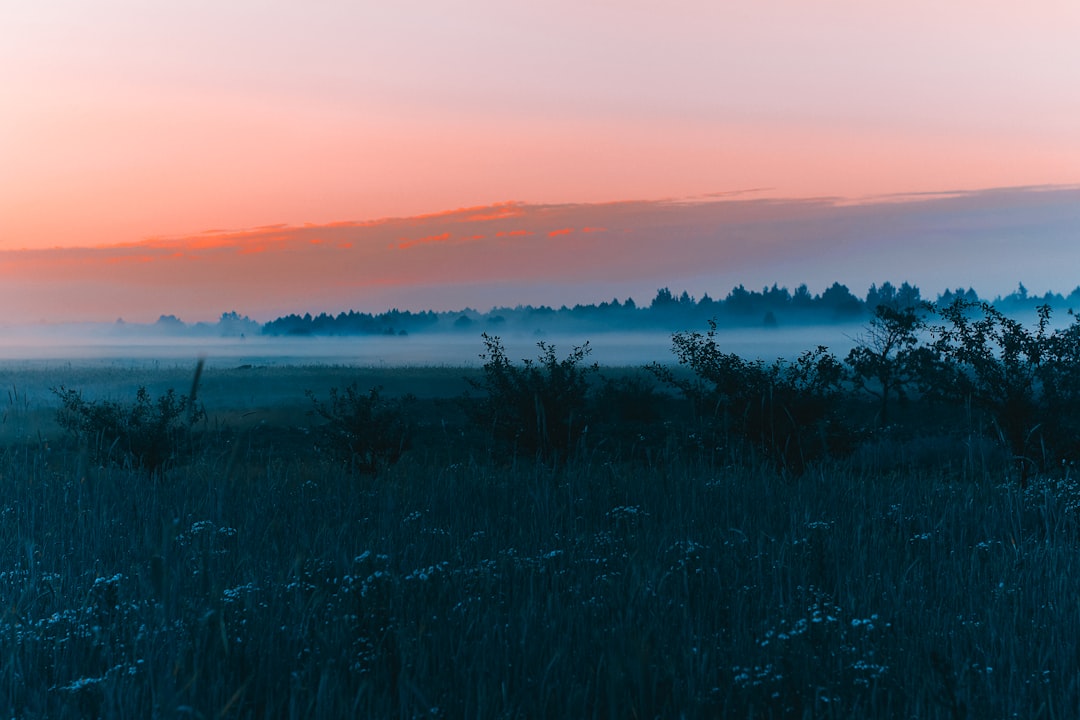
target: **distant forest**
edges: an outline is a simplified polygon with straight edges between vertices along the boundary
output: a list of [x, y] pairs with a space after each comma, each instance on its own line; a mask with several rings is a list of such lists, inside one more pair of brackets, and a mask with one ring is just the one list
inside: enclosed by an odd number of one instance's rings
[[[715, 299], [706, 293], [700, 298], [661, 287], [648, 305], [638, 305], [632, 298], [568, 307], [535, 306], [495, 307], [485, 313], [471, 308], [449, 312], [392, 310], [376, 314], [352, 310], [336, 314], [290, 314], [262, 324], [233, 312], [224, 313], [216, 323], [187, 324], [173, 315], [163, 315], [153, 326], [163, 332], [210, 334], [230, 336], [263, 334], [273, 336], [399, 335], [416, 333], [487, 332], [606, 331], [647, 330], [676, 331], [698, 326], [713, 318], [722, 327], [779, 327], [803, 324], [849, 323], [870, 317], [877, 306], [914, 307], [925, 301], [918, 287], [906, 283], [896, 286], [889, 282], [871, 286], [864, 299], [854, 295], [847, 286], [837, 282], [816, 296], [803, 283], [793, 292], [776, 284], [756, 292], [739, 284], [722, 299]], [[1071, 306], [1080, 307], [1080, 286], [1066, 296], [1049, 292], [1044, 295], [1030, 295], [1022, 283], [1014, 293], [988, 301], [1005, 313], [1026, 313], [1045, 303], [1060, 312]], [[945, 306], [958, 299], [975, 302], [983, 301], [972, 288], [947, 290], [933, 301]]]

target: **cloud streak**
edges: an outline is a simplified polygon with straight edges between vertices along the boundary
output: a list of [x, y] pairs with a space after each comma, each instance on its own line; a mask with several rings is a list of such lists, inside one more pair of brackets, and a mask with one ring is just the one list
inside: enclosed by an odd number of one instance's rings
[[[154, 320], [159, 314], [176, 314], [189, 320], [210, 319], [230, 309], [264, 320], [289, 312], [385, 309], [392, 304], [413, 309], [449, 309], [486, 300], [503, 304], [540, 301], [555, 305], [609, 299], [615, 292], [646, 300], [661, 286], [723, 296], [736, 283], [756, 287], [777, 282], [790, 286], [806, 282], [817, 288], [839, 280], [859, 292], [872, 282], [910, 280], [933, 292], [949, 287], [973, 285], [984, 294], [1010, 291], [1019, 280], [1031, 287], [1069, 291], [1080, 281], [1069, 269], [1080, 266], [1080, 189], [1073, 187], [1005, 189], [874, 200], [852, 205], [834, 199], [766, 200], [737, 197], [582, 204], [499, 203], [403, 218], [216, 231], [93, 248], [0, 251], [0, 295], [5, 321]], [[546, 297], [522, 297], [530, 287]]]

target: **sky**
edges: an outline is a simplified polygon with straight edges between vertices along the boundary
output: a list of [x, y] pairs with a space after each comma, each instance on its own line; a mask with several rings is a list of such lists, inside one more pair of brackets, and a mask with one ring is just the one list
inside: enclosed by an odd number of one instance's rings
[[46, 0], [35, 3], [0, 2], [0, 321], [151, 320], [164, 313], [201, 321], [234, 310], [264, 321], [288, 312], [591, 302], [629, 294], [646, 301], [661, 285], [721, 297], [735, 284], [808, 284], [817, 291], [838, 280], [860, 293], [872, 282], [910, 280], [932, 291], [963, 284], [988, 295], [1010, 292], [1021, 280], [1029, 289], [1069, 291], [1077, 285], [1080, 169], [1080, 4], [1074, 2], [774, 1], [757, 3], [597, 1], [499, 2], [230, 1]]

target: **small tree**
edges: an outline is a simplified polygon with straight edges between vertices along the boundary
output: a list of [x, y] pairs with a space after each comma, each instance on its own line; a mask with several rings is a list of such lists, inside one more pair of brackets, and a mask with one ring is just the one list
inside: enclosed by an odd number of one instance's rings
[[645, 374], [637, 374], [602, 378], [593, 395], [591, 419], [599, 429], [598, 435], [601, 439], [597, 444], [605, 443], [614, 451], [629, 450], [631, 456], [649, 458], [652, 452], [660, 446], [666, 434], [664, 414], [673, 398], [665, 393], [658, 393], [655, 378]]
[[341, 392], [336, 388], [331, 388], [328, 403], [320, 402], [309, 389], [305, 393], [313, 402], [313, 412], [327, 421], [321, 428], [322, 445], [337, 460], [348, 465], [350, 469], [360, 473], [374, 475], [381, 465], [390, 465], [397, 462], [410, 444], [410, 432], [403, 406], [412, 400], [412, 396], [391, 400], [381, 397], [381, 387], [373, 387], [365, 394], [355, 382]]
[[717, 432], [740, 436], [756, 445], [783, 468], [798, 473], [815, 457], [828, 453], [837, 435], [838, 420], [832, 415], [845, 377], [843, 365], [823, 346], [802, 354], [792, 363], [780, 359], [768, 366], [761, 360], [748, 361], [736, 354], [723, 352], [717, 342], [716, 321], [711, 319], [708, 332], [675, 333], [672, 338], [673, 350], [679, 363], [693, 371], [694, 378], [680, 378], [663, 365], [653, 364], [648, 367], [659, 379], [681, 390], [692, 403], [697, 417]]
[[864, 336], [858, 338], [859, 344], [850, 351], [844, 362], [851, 368], [851, 380], [855, 388], [880, 400], [878, 418], [881, 425], [888, 425], [890, 400], [894, 396], [902, 401], [906, 398], [906, 389], [922, 378], [922, 370], [930, 359], [926, 356], [933, 351], [920, 344], [920, 333], [927, 327], [922, 313], [916, 308], [897, 309], [888, 304], [877, 304]]
[[758, 444], [783, 467], [797, 474], [811, 461], [847, 447], [847, 433], [835, 411], [846, 376], [843, 364], [823, 345], [799, 355], [793, 363], [780, 359], [767, 367], [760, 402], [749, 407], [746, 430], [749, 436], [758, 435]]
[[1057, 330], [1048, 338], [1047, 354], [1050, 360], [1045, 365], [1043, 372], [1043, 386], [1047, 396], [1046, 403], [1058, 419], [1059, 423], [1064, 423], [1063, 432], [1069, 437], [1071, 446], [1080, 446], [1080, 434], [1076, 427], [1080, 422], [1080, 339], [1080, 319], [1070, 309], [1069, 314], [1074, 320], [1068, 327]]
[[191, 433], [194, 426], [206, 419], [205, 408], [188, 396], [176, 394], [172, 388], [154, 400], [145, 387], [138, 387], [134, 403], [128, 404], [112, 401], [86, 401], [79, 391], [60, 386], [51, 389], [62, 403], [56, 414], [58, 424], [73, 434], [86, 446], [95, 462], [102, 463], [113, 462], [145, 470], [150, 475], [157, 475], [172, 461], [191, 449]]
[[1032, 330], [986, 303], [974, 303], [960, 299], [939, 311], [947, 325], [935, 329], [938, 337], [933, 346], [956, 367], [948, 387], [942, 391], [958, 399], [968, 399], [991, 417], [1005, 446], [1017, 458], [1031, 463], [1035, 454], [1049, 461], [1064, 449], [1075, 429], [1075, 415], [1080, 397], [1080, 329], [1076, 322], [1066, 330], [1050, 330], [1051, 309], [1047, 304], [1037, 308], [1037, 322]]
[[536, 362], [526, 358], [519, 367], [509, 361], [499, 337], [482, 333], [485, 350], [480, 356], [484, 362], [482, 380], [467, 379], [472, 387], [485, 393], [485, 397], [472, 411], [474, 421], [491, 429], [494, 440], [511, 451], [532, 454], [545, 458], [567, 455], [578, 443], [587, 427], [586, 413], [590, 374], [599, 370], [595, 364], [588, 366], [583, 363], [591, 351], [587, 343], [573, 348], [566, 358], [558, 360], [554, 347], [542, 341], [537, 343], [540, 353]]

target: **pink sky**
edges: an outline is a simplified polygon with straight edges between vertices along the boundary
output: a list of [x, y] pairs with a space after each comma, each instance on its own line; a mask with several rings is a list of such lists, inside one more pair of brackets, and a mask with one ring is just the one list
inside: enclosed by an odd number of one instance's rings
[[[0, 280], [39, 288], [66, 278], [54, 291], [79, 285], [63, 268], [81, 266], [85, 288], [78, 314], [116, 315], [111, 306], [136, 296], [140, 276], [103, 274], [76, 249], [144, 243], [149, 254], [161, 252], [159, 238], [205, 238], [277, 224], [296, 228], [362, 223], [514, 202], [525, 208], [590, 205], [589, 222], [600, 228], [624, 221], [603, 211], [741, 190], [754, 200], [828, 197], [873, 204], [883, 194], [1080, 184], [1080, 4], [1073, 2], [895, 2], [649, 3], [630, 0], [544, 3], [464, 2], [165, 2], [54, 0], [5, 8], [0, 37], [0, 251], [70, 248], [63, 253], [4, 253]], [[433, 235], [398, 239], [449, 286], [477, 283], [551, 295], [556, 305], [572, 279], [583, 287], [611, 282], [601, 263], [591, 272], [539, 262], [549, 274], [523, 279], [471, 252], [465, 239], [430, 240], [449, 230], [432, 228]], [[369, 263], [388, 270], [363, 288], [306, 288], [342, 310], [358, 303], [403, 305], [402, 297], [463, 301], [464, 294], [408, 293], [426, 274], [399, 270], [390, 245], [370, 251]], [[204, 304], [217, 299], [222, 309], [265, 313], [265, 303], [230, 289], [213, 253], [208, 250], [188, 281]], [[252, 262], [250, 267], [223, 263], [249, 281], [297, 283], [285, 268]], [[642, 284], [679, 285], [643, 252], [640, 256]], [[757, 251], [745, 273], [762, 276], [785, 259]], [[206, 316], [181, 287], [169, 312]], [[538, 233], [574, 228], [560, 239], [581, 238], [581, 224], [519, 227]], [[973, 285], [999, 274], [1000, 266], [955, 281]], [[692, 230], [711, 243], [735, 243], [701, 225]], [[321, 245], [289, 250], [315, 266]], [[632, 226], [641, 243], [664, 241]], [[265, 230], [250, 233], [273, 246]], [[130, 316], [154, 303], [136, 302]], [[44, 320], [64, 313], [41, 310]]]

